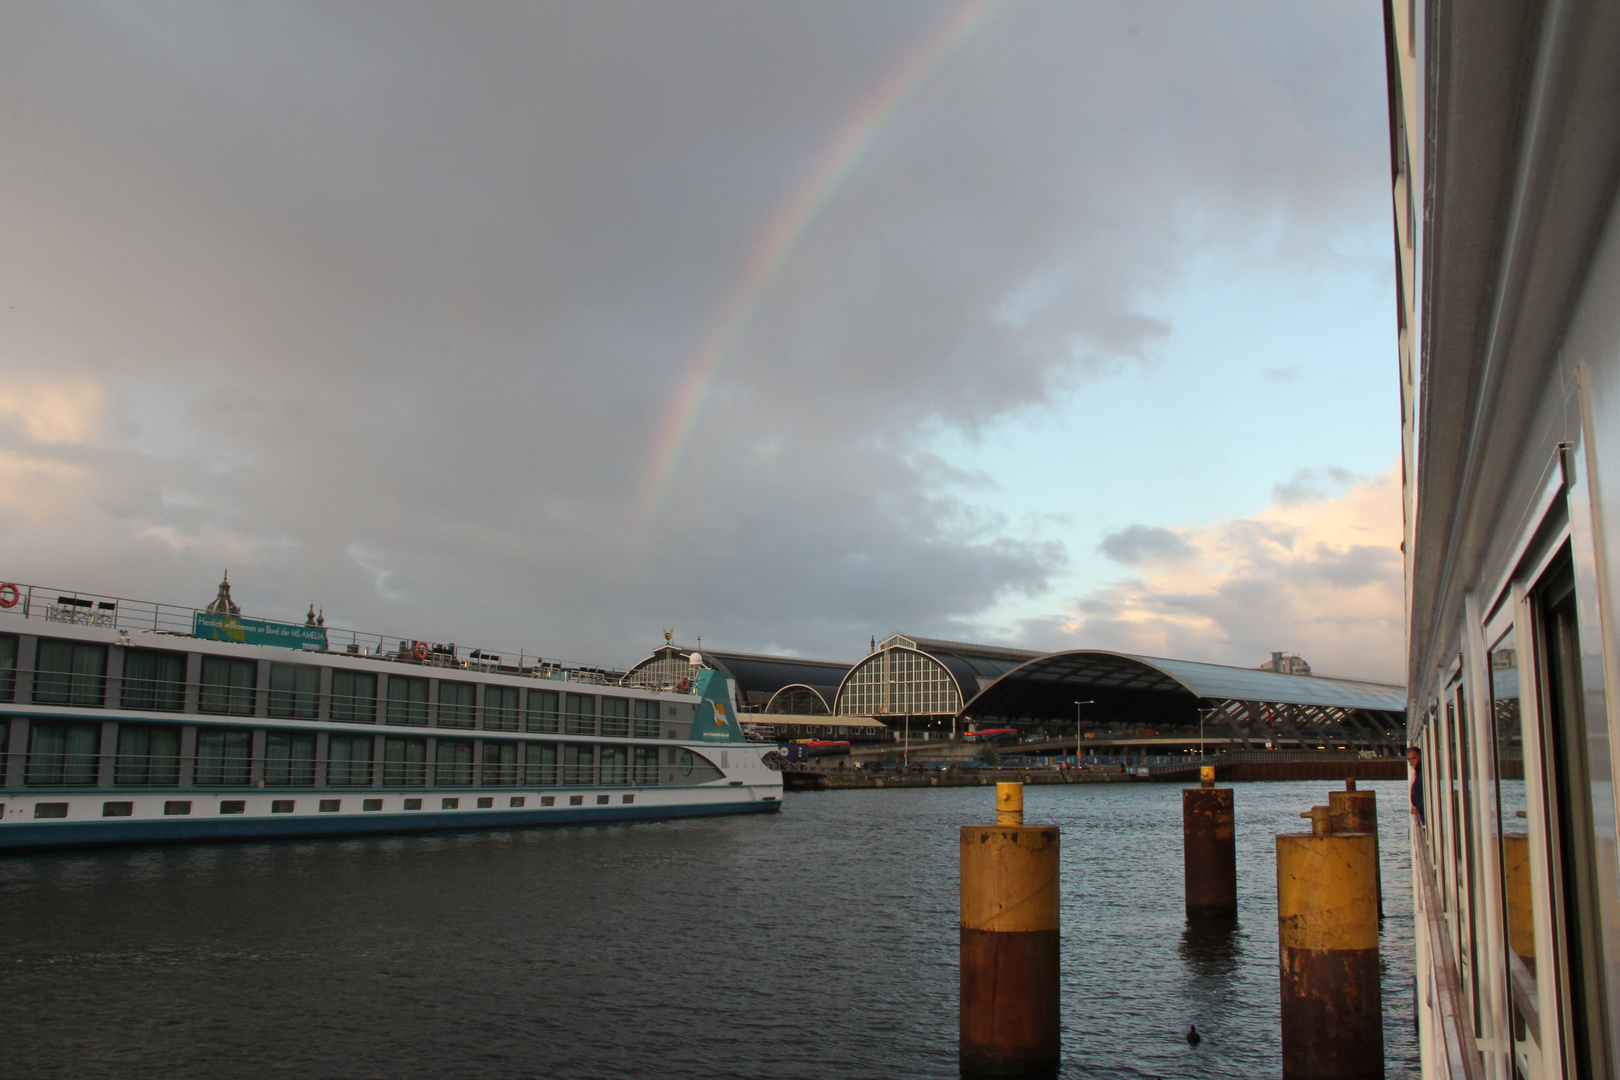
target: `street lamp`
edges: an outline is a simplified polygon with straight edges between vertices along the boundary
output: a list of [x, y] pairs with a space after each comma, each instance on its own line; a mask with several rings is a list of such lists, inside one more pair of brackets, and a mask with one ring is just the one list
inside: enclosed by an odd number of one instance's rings
[[1077, 741], [1076, 745], [1077, 753], [1077, 767], [1083, 765], [1083, 735], [1081, 727], [1081, 706], [1089, 704], [1095, 704], [1095, 701], [1078, 701], [1074, 702], [1077, 712]]

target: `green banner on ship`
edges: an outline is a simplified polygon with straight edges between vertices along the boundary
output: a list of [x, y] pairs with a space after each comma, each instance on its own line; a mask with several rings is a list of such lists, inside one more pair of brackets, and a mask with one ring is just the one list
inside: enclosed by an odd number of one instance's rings
[[194, 615], [194, 636], [204, 639], [314, 651], [326, 651], [327, 639], [324, 627], [302, 625], [199, 612]]

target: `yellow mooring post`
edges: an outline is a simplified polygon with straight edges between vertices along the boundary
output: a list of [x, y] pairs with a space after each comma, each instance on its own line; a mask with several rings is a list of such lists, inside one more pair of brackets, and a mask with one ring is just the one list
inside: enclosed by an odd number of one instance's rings
[[1059, 1063], [1059, 828], [1023, 824], [1023, 784], [997, 783], [997, 824], [961, 827], [960, 998], [959, 1035], [960, 1066], [963, 1077], [1033, 1077], [1054, 1075]]
[[1379, 917], [1383, 916], [1381, 880], [1381, 868], [1379, 854], [1377, 809], [1375, 792], [1357, 790], [1355, 778], [1346, 778], [1344, 791], [1329, 792], [1329, 805], [1335, 833], [1363, 832], [1372, 834]]
[[1215, 787], [1215, 766], [1202, 766], [1200, 787], [1183, 789], [1184, 885], [1186, 911], [1189, 917], [1231, 917], [1237, 914], [1233, 789]]
[[1379, 963], [1375, 841], [1372, 833], [1336, 833], [1330, 808], [1319, 806], [1300, 816], [1312, 819], [1312, 833], [1276, 836], [1281, 992], [1283, 1080], [1383, 1080], [1384, 1064]]

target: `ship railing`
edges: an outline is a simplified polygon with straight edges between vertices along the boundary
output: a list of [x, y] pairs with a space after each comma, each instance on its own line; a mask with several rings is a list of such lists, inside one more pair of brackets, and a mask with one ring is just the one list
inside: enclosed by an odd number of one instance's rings
[[676, 766], [618, 763], [499, 762], [379, 760], [374, 757], [340, 759], [299, 756], [181, 754], [175, 752], [147, 754], [54, 750], [20, 754], [22, 786], [30, 788], [141, 789], [238, 788], [242, 789], [418, 787], [495, 788], [534, 787], [605, 787], [648, 786], [673, 783]]
[[[601, 685], [642, 685], [624, 682], [631, 674], [623, 670], [558, 659], [547, 659], [525, 649], [492, 651], [481, 647], [469, 649], [423, 641], [402, 635], [382, 634], [324, 625], [326, 652], [419, 666]], [[52, 623], [96, 627], [135, 634], [143, 632], [193, 637], [196, 616], [204, 609], [12, 581], [8, 585], [17, 590], [15, 604], [0, 614]], [[683, 693], [677, 681], [645, 688]], [[269, 620], [297, 626], [296, 620]]]

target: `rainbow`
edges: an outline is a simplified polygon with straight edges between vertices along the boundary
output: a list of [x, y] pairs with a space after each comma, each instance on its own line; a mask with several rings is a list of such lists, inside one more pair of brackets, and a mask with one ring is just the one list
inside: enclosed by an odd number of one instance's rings
[[813, 224], [907, 102], [954, 55], [984, 27], [1004, 5], [1005, 0], [962, 0], [920, 45], [898, 65], [867, 99], [850, 113], [811, 170], [784, 201], [752, 247], [742, 271], [705, 332], [662, 419], [639, 492], [638, 517], [643, 524], [653, 517], [667, 492], [678, 464], [689, 446], [704, 407], [733, 348], [763, 296]]

